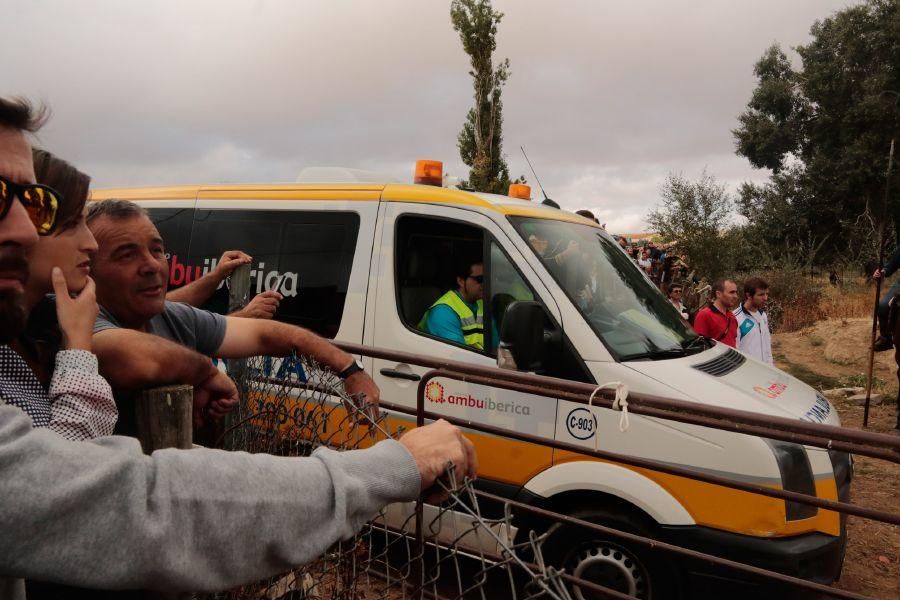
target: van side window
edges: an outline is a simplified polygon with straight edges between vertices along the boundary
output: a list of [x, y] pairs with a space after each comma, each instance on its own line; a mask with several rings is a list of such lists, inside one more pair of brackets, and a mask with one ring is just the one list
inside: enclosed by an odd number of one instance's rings
[[[490, 354], [495, 356], [503, 321], [507, 309], [512, 302], [540, 300], [515, 266], [497, 243], [492, 241], [490, 245], [489, 284], [487, 291], [490, 295], [490, 306], [489, 317], [494, 324], [491, 329], [495, 334], [491, 339]], [[546, 309], [544, 327], [549, 334], [550, 339], [545, 358], [543, 374], [583, 382], [593, 382], [591, 377], [568, 339], [552, 319]]]
[[[360, 224], [359, 214], [349, 212], [219, 210], [198, 210], [194, 220], [189, 261], [178, 274], [173, 273], [169, 278], [181, 276], [190, 281], [212, 268], [225, 250], [242, 250], [251, 256], [251, 296], [272, 289], [281, 275], [285, 276], [280, 292], [285, 296], [276, 315], [277, 320], [305, 327], [325, 337], [334, 338], [340, 328]], [[204, 308], [222, 313], [227, 312], [228, 298], [227, 285], [222, 285]]]
[[[503, 318], [508, 307], [513, 301], [535, 301], [535, 294], [516, 268], [497, 244], [492, 241], [489, 268], [489, 277], [490, 309], [492, 319], [496, 324], [494, 329], [498, 332], [502, 329]], [[497, 336], [493, 336], [491, 340], [491, 354], [495, 354], [497, 345], [499, 341]]]
[[[483, 339], [483, 301], [467, 302], [457, 293], [457, 277], [461, 269], [465, 270], [473, 263], [482, 263], [483, 235], [482, 229], [451, 220], [408, 215], [398, 218], [395, 245], [395, 264], [398, 313], [406, 326], [421, 333], [483, 353], [484, 346], [478, 347], [479, 331]], [[475, 276], [464, 282], [472, 291], [477, 285], [478, 274], [466, 272]], [[480, 305], [481, 315], [474, 314], [470, 308]]]
[[170, 266], [170, 275], [169, 290], [180, 287], [186, 282], [174, 283], [171, 279], [171, 268], [173, 264], [183, 263], [189, 254], [191, 229], [194, 213], [194, 208], [149, 208], [148, 212], [152, 221], [157, 228], [163, 240], [166, 253]]

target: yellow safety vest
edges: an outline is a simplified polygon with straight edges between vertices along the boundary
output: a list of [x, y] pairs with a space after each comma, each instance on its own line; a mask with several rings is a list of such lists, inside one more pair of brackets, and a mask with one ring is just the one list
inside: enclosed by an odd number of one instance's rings
[[480, 350], [484, 350], [483, 305], [483, 300], [477, 300], [477, 314], [473, 313], [468, 304], [461, 299], [457, 292], [450, 290], [442, 296], [426, 311], [418, 325], [419, 329], [424, 331], [428, 313], [433, 308], [439, 305], [445, 305], [451, 308], [460, 319], [462, 331], [466, 345]]

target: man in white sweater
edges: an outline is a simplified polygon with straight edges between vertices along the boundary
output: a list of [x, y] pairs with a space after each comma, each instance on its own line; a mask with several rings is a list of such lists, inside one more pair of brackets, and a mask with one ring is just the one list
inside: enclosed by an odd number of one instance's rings
[[[24, 599], [23, 578], [101, 589], [220, 590], [282, 572], [314, 559], [336, 541], [351, 536], [387, 503], [412, 500], [437, 479], [451, 462], [459, 472], [474, 477], [478, 466], [473, 447], [458, 429], [442, 421], [410, 431], [399, 441], [382, 441], [370, 449], [339, 453], [321, 448], [307, 458], [288, 458], [200, 449], [187, 451], [164, 450], [145, 457], [136, 439], [116, 437], [73, 443], [48, 430], [33, 429], [29, 417], [0, 397], [0, 580], [0, 599]], [[43, 120], [25, 101], [0, 99], [0, 344], [19, 334], [26, 318], [23, 293], [28, 274], [27, 257], [37, 241], [37, 225], [46, 224], [53, 207], [40, 202], [26, 132], [38, 129]], [[56, 369], [69, 375], [52, 381], [60, 393], [99, 377], [94, 355], [79, 349], [77, 358], [60, 351]], [[88, 308], [94, 296], [79, 297], [77, 302], [61, 302], [60, 322], [93, 321]], [[214, 399], [234, 394], [233, 388], [212, 377], [201, 391]], [[184, 360], [209, 360], [173, 343]], [[252, 506], [265, 506], [264, 512], [247, 511]]]

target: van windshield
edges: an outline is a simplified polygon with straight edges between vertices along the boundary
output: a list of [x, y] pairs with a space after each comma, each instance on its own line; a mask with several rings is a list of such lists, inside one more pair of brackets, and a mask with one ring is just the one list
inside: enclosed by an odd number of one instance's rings
[[620, 361], [674, 358], [701, 351], [707, 346], [680, 317], [677, 311], [656, 287], [610, 237], [589, 226], [542, 219], [509, 217], [514, 226], [604, 343]]

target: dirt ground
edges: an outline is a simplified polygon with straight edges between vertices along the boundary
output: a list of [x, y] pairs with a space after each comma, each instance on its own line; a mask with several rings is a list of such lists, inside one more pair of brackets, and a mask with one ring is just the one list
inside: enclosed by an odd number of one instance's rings
[[[773, 349], [778, 366], [820, 389], [863, 386], [867, 367], [869, 337], [871, 333], [871, 321], [867, 319], [834, 319], [820, 322], [805, 330], [773, 335]], [[900, 592], [900, 527], [850, 516], [848, 523], [848, 547], [842, 577], [836, 587], [878, 598], [898, 598]], [[854, 479], [852, 486], [852, 502], [858, 505], [900, 513], [900, 465], [863, 457], [856, 457]], [[884, 405], [871, 407], [868, 431], [900, 435], [894, 428], [897, 412], [896, 402], [898, 387], [893, 352], [876, 353], [875, 373], [875, 391], [885, 396]], [[861, 428], [864, 408], [845, 400], [835, 402], [844, 427]]]

